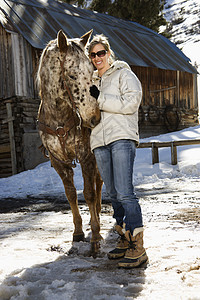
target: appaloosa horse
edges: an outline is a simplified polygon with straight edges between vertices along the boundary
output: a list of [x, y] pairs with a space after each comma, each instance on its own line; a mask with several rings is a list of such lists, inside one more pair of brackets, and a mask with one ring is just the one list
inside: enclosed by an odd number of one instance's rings
[[97, 102], [90, 94], [89, 90], [92, 83], [93, 66], [85, 54], [85, 47], [92, 31], [88, 32], [80, 38], [72, 39], [68, 39], [62, 31], [59, 31], [56, 39], [49, 42], [41, 55], [38, 73], [38, 80], [40, 92], [41, 102], [38, 114], [38, 126], [39, 132], [43, 145], [48, 152], [51, 163], [63, 181], [67, 198], [70, 204], [73, 215], [74, 228], [73, 241], [79, 241], [84, 240], [84, 234], [82, 228], [82, 219], [79, 212], [78, 206], [77, 195], [73, 180], [73, 168], [76, 164], [76, 162], [80, 162], [84, 183], [84, 197], [89, 207], [91, 218], [91, 228], [92, 234], [91, 241], [93, 257], [98, 249], [99, 240], [101, 240], [99, 219], [99, 215], [101, 208], [101, 193], [102, 181], [96, 166], [95, 158], [90, 148], [90, 129], [97, 125], [100, 120], [100, 113]]

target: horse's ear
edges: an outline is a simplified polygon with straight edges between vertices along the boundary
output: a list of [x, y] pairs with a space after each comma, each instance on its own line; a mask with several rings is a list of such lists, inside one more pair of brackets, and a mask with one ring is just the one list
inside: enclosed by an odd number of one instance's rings
[[57, 45], [61, 52], [66, 52], [68, 47], [68, 44], [67, 37], [62, 30], [60, 30], [57, 35]]
[[85, 47], [93, 31], [93, 29], [90, 30], [90, 31], [86, 33], [82, 36], [80, 38], [81, 42], [84, 46]]

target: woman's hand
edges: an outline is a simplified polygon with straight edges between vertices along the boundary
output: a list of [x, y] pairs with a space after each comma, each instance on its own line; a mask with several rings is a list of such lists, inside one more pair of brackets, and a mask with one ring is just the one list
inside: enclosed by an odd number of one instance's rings
[[99, 96], [100, 92], [98, 88], [94, 85], [93, 84], [90, 88], [90, 95], [92, 96], [97, 100]]

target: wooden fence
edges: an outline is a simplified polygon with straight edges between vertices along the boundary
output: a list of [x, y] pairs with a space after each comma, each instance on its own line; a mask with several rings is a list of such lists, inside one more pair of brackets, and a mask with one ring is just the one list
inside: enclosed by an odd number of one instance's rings
[[176, 165], [177, 163], [177, 146], [193, 145], [197, 145], [200, 144], [200, 139], [197, 139], [193, 140], [181, 140], [177, 141], [161, 142], [144, 142], [139, 144], [138, 148], [151, 148], [152, 154], [152, 164], [159, 163], [159, 153], [158, 149], [161, 148], [166, 147], [170, 147], [171, 149], [171, 163], [172, 165]]

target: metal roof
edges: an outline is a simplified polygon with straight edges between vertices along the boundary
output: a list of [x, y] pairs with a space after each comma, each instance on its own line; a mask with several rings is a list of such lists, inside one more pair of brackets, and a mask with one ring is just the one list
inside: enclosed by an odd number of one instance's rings
[[93, 28], [93, 34], [97, 34], [102, 33], [108, 37], [112, 48], [117, 58], [125, 61], [130, 65], [148, 67], [154, 67], [162, 69], [185, 71], [191, 73], [197, 73], [196, 69], [189, 63], [190, 59], [184, 55], [182, 51], [166, 38], [159, 34], [137, 23], [120, 19], [104, 14], [98, 13], [61, 2], [53, 0], [0, 0], [0, 22], [7, 31], [17, 31], [35, 48], [43, 49], [51, 39], [55, 39], [58, 31], [62, 28], [69, 38], [78, 37]]

